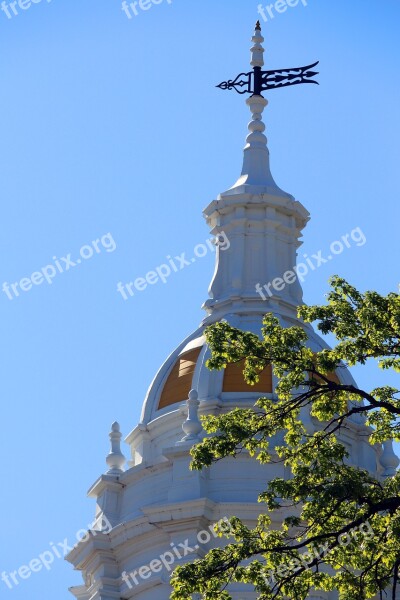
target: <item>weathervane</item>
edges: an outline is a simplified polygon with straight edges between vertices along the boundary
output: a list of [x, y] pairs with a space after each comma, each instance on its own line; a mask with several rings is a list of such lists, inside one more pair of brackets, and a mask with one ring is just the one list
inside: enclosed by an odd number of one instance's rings
[[261, 34], [261, 28], [260, 21], [257, 21], [256, 28], [256, 33], [252, 40], [256, 43], [252, 49], [252, 61], [253, 71], [246, 73], [240, 73], [234, 80], [230, 80], [220, 83], [217, 87], [223, 90], [229, 90], [233, 89], [240, 94], [248, 93], [261, 96], [263, 91], [307, 83], [318, 84], [318, 82], [311, 79], [319, 73], [311, 70], [318, 65], [319, 61], [307, 66], [298, 68], [263, 71], [262, 66], [264, 65], [263, 56], [263, 49], [260, 43], [264, 40]]

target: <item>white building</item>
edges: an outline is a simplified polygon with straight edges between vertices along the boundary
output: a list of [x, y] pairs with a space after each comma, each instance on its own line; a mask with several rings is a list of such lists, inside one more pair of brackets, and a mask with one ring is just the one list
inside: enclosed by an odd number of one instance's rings
[[[299, 325], [295, 309], [302, 301], [302, 290], [298, 280], [287, 284], [278, 292], [271, 288], [264, 301], [255, 288], [293, 270], [301, 236], [310, 215], [303, 205], [277, 186], [271, 174], [262, 113], [268, 102], [261, 96], [253, 96], [246, 100], [252, 115], [244, 151], [243, 170], [237, 182], [208, 206], [204, 213], [212, 234], [228, 236], [230, 248], [217, 247], [215, 271], [204, 308], [208, 314], [202, 324], [173, 351], [155, 376], [144, 403], [140, 422], [126, 438], [132, 454], [126, 471], [120, 448], [121, 433], [116, 422], [111, 431], [112, 451], [107, 458], [108, 472], [100, 477], [88, 492], [97, 502], [96, 517], [105, 518], [113, 525], [111, 531], [90, 535], [73, 549], [67, 558], [83, 575], [84, 585], [70, 589], [77, 600], [168, 600], [171, 590], [169, 583], [170, 570], [182, 562], [202, 556], [213, 544], [222, 543], [204, 530], [223, 517], [235, 515], [253, 524], [261, 509], [256, 498], [270, 478], [286, 475], [281, 465], [261, 466], [246, 456], [220, 462], [203, 472], [189, 471], [189, 451], [201, 432], [197, 414], [216, 414], [237, 407], [250, 407], [261, 394], [273, 396], [276, 382], [271, 372], [264, 372], [258, 385], [254, 387], [246, 386], [239, 367], [229, 366], [224, 372], [211, 372], [204, 366], [210, 354], [203, 336], [204, 327], [223, 318], [235, 327], [259, 333], [263, 315], [268, 312], [275, 314], [285, 326]], [[353, 418], [343, 438], [352, 462], [380, 476], [393, 474], [398, 462], [389, 443], [383, 449], [370, 446], [366, 440], [364, 427], [360, 418]], [[263, 38], [258, 27], [253, 37], [252, 66], [263, 66]], [[310, 347], [316, 351], [326, 347], [324, 341], [307, 325]], [[236, 600], [254, 600], [255, 592], [233, 587]], [[341, 370], [340, 379], [346, 383], [354, 382], [349, 372]], [[303, 414], [309, 428], [313, 427], [310, 415]], [[309, 597], [325, 599], [336, 597], [315, 594]], [[187, 420], [188, 406], [191, 418]]]

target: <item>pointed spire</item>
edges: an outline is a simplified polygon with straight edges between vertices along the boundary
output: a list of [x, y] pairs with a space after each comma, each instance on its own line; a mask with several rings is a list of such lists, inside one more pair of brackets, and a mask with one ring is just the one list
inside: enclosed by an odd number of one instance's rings
[[120, 431], [120, 426], [118, 422], [114, 422], [109, 436], [111, 444], [111, 449], [106, 459], [106, 462], [109, 468], [107, 472], [108, 475], [121, 475], [124, 471], [123, 467], [126, 461], [125, 457], [121, 451], [121, 441], [122, 435]]
[[189, 393], [189, 397], [187, 401], [188, 412], [186, 421], [183, 423], [182, 428], [185, 434], [186, 434], [182, 440], [182, 442], [189, 441], [199, 441], [199, 434], [202, 430], [202, 426], [199, 417], [198, 411], [200, 404], [198, 397], [198, 392], [195, 390], [191, 390]]
[[298, 278], [288, 285], [280, 278], [295, 268], [303, 229], [309, 219], [309, 214], [302, 204], [277, 186], [271, 174], [268, 148], [262, 114], [268, 102], [262, 95], [263, 91], [294, 84], [292, 74], [304, 72], [301, 83], [308, 83], [304, 69], [290, 69], [281, 83], [282, 71], [264, 71], [264, 57], [263, 38], [260, 26], [257, 22], [252, 40], [251, 59], [252, 70], [247, 73], [240, 73], [235, 79], [222, 82], [218, 87], [223, 90], [232, 90], [241, 94], [253, 94], [246, 100], [252, 115], [246, 140], [241, 176], [231, 188], [221, 193], [203, 212], [213, 235], [223, 234], [228, 237], [229, 245], [217, 248], [216, 267], [209, 289], [209, 298], [203, 306], [208, 314], [202, 323], [206, 325], [225, 318], [230, 322], [232, 318], [247, 319], [248, 327], [254, 315], [263, 315], [269, 311], [297, 319], [297, 308], [302, 302], [303, 296], [300, 282]]
[[[271, 188], [267, 191], [282, 193], [276, 184], [270, 171], [269, 152], [267, 145], [267, 138], [264, 134], [265, 129], [265, 125], [262, 120], [262, 113], [269, 102], [260, 94], [255, 93], [245, 101], [253, 115], [248, 126], [249, 132], [244, 150], [243, 166], [240, 178], [231, 189], [235, 189], [243, 185], [261, 186]], [[251, 49], [251, 65], [254, 69], [254, 78], [258, 78], [259, 81], [262, 76], [261, 70], [264, 65], [264, 48], [263, 46], [264, 38], [261, 33], [261, 27], [258, 21], [252, 39], [253, 45]]]

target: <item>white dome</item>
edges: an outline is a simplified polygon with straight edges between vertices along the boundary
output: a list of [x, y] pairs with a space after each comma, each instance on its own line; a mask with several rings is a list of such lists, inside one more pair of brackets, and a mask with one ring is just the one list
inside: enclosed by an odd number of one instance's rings
[[[272, 369], [265, 370], [258, 385], [251, 387], [244, 383], [241, 365], [231, 365], [220, 371], [210, 371], [205, 365], [211, 354], [204, 338], [204, 324], [184, 340], [166, 360], [151, 383], [143, 405], [140, 423], [125, 440], [131, 445], [132, 465], [144, 461], [152, 463], [162, 459], [164, 449], [172, 446], [183, 437], [182, 426], [187, 410], [186, 403], [190, 389], [196, 389], [200, 403], [200, 414], [206, 414], [218, 406], [220, 410], [228, 410], [238, 406], [243, 407], [253, 406], [259, 395], [273, 395], [276, 382], [272, 374]], [[274, 312], [283, 327], [302, 325], [306, 330], [309, 338], [308, 345], [315, 353], [328, 347], [321, 337], [317, 335], [310, 325], [304, 325], [299, 320]], [[227, 315], [225, 320], [233, 326], [260, 335], [263, 315]], [[347, 369], [342, 369], [336, 374], [342, 383], [355, 384], [354, 380]], [[147, 448], [150, 456], [143, 456]], [[354, 422], [360, 422], [360, 418], [356, 416]]]

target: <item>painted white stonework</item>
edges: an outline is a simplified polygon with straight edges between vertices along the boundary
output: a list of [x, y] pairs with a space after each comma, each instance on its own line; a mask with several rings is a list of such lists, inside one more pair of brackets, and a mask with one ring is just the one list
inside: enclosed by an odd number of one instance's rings
[[[166, 568], [150, 573], [142, 568], [143, 577], [136, 575], [137, 584], [123, 576], [148, 565], [181, 544], [197, 549], [172, 566], [201, 556], [216, 543], [214, 537], [209, 543], [199, 544], [197, 534], [222, 518], [236, 515], [253, 525], [262, 507], [257, 502], [257, 496], [272, 477], [289, 475], [280, 464], [261, 466], [244, 455], [235, 460], [225, 460], [200, 473], [189, 470], [189, 450], [201, 436], [200, 414], [219, 414], [235, 407], [251, 407], [260, 393], [223, 393], [223, 372], [211, 372], [204, 366], [209, 354], [203, 335], [205, 325], [224, 318], [236, 327], [259, 333], [263, 314], [272, 311], [286, 327], [297, 323], [296, 306], [303, 301], [300, 283], [285, 286], [284, 290], [264, 302], [254, 288], [257, 283], [264, 284], [292, 269], [295, 264], [302, 231], [310, 216], [301, 204], [277, 186], [271, 175], [265, 127], [260, 116], [268, 102], [258, 95], [247, 100], [252, 116], [245, 148], [242, 174], [236, 184], [208, 206], [204, 214], [213, 234], [224, 231], [230, 242], [230, 248], [221, 252], [217, 248], [216, 267], [205, 306], [207, 315], [203, 323], [172, 352], [153, 380], [144, 403], [140, 422], [126, 438], [130, 451], [130, 459], [124, 472], [125, 460], [120, 448], [120, 431], [118, 423], [113, 424], [110, 436], [111, 450], [107, 459], [108, 471], [97, 480], [88, 493], [97, 502], [96, 517], [105, 516], [114, 528], [108, 533], [91, 535], [72, 550], [67, 559], [83, 574], [84, 585], [70, 589], [77, 600], [116, 600], [134, 598], [138, 600], [168, 600], [170, 594], [169, 573]], [[389, 443], [373, 448], [366, 442], [364, 425], [360, 418], [354, 418], [345, 433], [343, 440], [350, 453], [351, 462], [381, 476], [391, 476], [399, 463]], [[166, 378], [182, 353], [195, 348], [201, 348], [193, 377], [190, 399], [177, 398], [177, 403], [162, 410], [157, 409]], [[257, 28], [253, 38], [252, 65], [263, 66], [262, 34]], [[306, 326], [311, 348], [316, 351], [327, 346], [310, 326]], [[255, 600], [255, 593], [238, 586], [232, 588], [235, 600]], [[343, 382], [352, 383], [353, 379], [347, 370], [338, 373]], [[310, 432], [315, 427], [310, 416], [305, 412], [304, 419]], [[311, 595], [316, 600], [332, 600], [336, 595]]]

